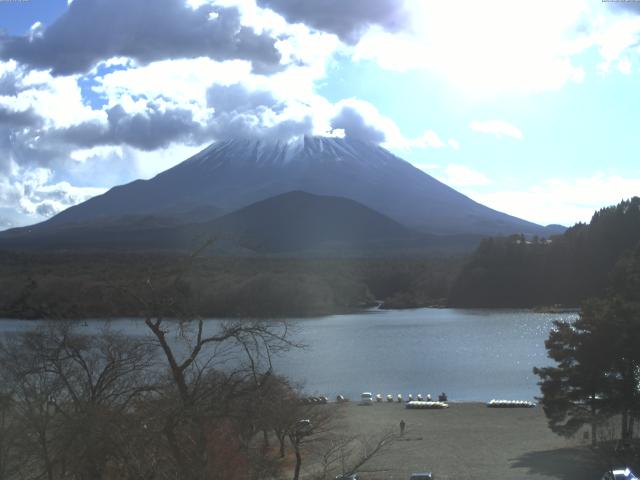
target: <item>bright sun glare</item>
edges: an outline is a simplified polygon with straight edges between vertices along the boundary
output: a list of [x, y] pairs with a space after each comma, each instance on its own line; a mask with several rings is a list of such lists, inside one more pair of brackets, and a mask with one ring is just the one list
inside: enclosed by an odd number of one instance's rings
[[579, 25], [589, 6], [582, 0], [519, 2], [504, 0], [494, 0], [477, 2], [413, 1], [410, 5], [412, 31], [400, 35], [381, 32], [364, 39], [358, 51], [361, 58], [375, 58], [386, 67], [404, 71], [416, 67], [434, 71], [469, 95], [474, 96], [494, 95], [503, 92], [515, 92], [522, 93], [559, 88], [567, 82], [581, 82], [584, 76], [582, 68], [573, 64], [569, 56], [585, 47], [589, 40]]

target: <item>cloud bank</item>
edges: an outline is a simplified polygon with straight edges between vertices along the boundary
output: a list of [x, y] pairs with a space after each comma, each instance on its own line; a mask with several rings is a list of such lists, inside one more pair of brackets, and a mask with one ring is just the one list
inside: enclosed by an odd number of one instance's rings
[[375, 24], [387, 31], [396, 32], [408, 26], [409, 14], [402, 0], [332, 0], [316, 1], [284, 0], [257, 0], [258, 6], [271, 9], [283, 16], [289, 22], [303, 23], [313, 28], [335, 34], [343, 41], [352, 45], [356, 44], [368, 29]]
[[78, 0], [71, 3], [65, 13], [51, 25], [36, 35], [0, 37], [0, 58], [7, 60], [12, 59], [35, 69], [51, 69], [52, 75], [67, 75], [87, 72], [99, 62], [114, 57], [128, 57], [143, 65], [155, 61], [166, 59], [208, 57], [219, 60], [240, 59], [251, 61], [255, 72], [268, 73], [279, 69], [280, 55], [275, 46], [276, 40], [265, 33], [257, 34], [251, 29], [241, 25], [239, 11], [235, 8], [222, 8], [206, 4], [194, 9], [181, 0]]

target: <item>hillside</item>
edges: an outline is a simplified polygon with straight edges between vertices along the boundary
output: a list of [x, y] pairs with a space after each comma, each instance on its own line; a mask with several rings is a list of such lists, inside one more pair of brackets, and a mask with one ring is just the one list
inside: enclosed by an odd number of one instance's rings
[[469, 262], [463, 267], [449, 294], [449, 303], [454, 306], [465, 307], [529, 307], [549, 305], [561, 305], [576, 306], [589, 297], [602, 295], [610, 285], [614, 272], [640, 243], [640, 197], [635, 197], [617, 205], [602, 209], [594, 214], [589, 224], [577, 224], [562, 235], [553, 237], [550, 241], [533, 240], [529, 241], [519, 236], [490, 238], [483, 240]]
[[471, 251], [480, 241], [480, 237], [471, 235], [445, 236], [428, 235], [413, 231], [386, 217], [350, 199], [316, 195], [297, 191], [283, 194], [258, 202], [208, 222], [181, 224], [177, 221], [151, 215], [128, 215], [68, 224], [49, 224], [14, 230], [0, 234], [0, 248], [18, 250], [86, 250], [192, 252], [210, 242], [207, 253], [234, 255], [273, 254], [332, 254], [347, 255], [407, 254], [416, 252], [439, 253], [455, 253]]
[[220, 218], [206, 225], [204, 229], [218, 236], [235, 237], [240, 245], [253, 251], [265, 253], [302, 252], [329, 248], [364, 249], [386, 244], [391, 246], [396, 242], [408, 242], [412, 240], [419, 240], [420, 236], [396, 222], [354, 201], [345, 198], [314, 195], [305, 192], [295, 191], [273, 197], [256, 203]]

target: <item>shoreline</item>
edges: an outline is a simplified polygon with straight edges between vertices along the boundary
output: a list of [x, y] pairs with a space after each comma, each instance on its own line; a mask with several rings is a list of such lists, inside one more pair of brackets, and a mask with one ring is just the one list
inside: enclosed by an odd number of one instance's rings
[[[398, 307], [390, 308], [384, 308], [380, 306], [375, 306], [361, 309], [357, 308], [314, 313], [294, 313], [286, 315], [258, 316], [237, 315], [217, 316], [199, 316], [204, 320], [219, 320], [276, 321], [321, 319], [326, 317], [356, 315], [373, 314], [377, 312], [403, 312], [421, 310], [447, 310], [497, 312], [505, 313], [512, 312], [529, 312], [539, 314], [561, 314], [565, 313], [576, 314], [580, 312], [580, 307], [571, 307], [555, 310], [540, 309], [536, 307], [480, 307], [435, 306], [431, 305], [403, 308]], [[136, 315], [102, 316], [98, 315], [80, 316], [72, 316], [61, 318], [43, 318], [39, 316], [32, 316], [18, 317], [6, 312], [6, 316], [0, 310], [0, 322], [7, 321], [32, 322], [37, 321], [62, 321], [79, 322], [83, 321], [96, 322], [131, 320], [143, 320], [144, 316]], [[169, 320], [180, 320], [176, 318], [165, 318]]]

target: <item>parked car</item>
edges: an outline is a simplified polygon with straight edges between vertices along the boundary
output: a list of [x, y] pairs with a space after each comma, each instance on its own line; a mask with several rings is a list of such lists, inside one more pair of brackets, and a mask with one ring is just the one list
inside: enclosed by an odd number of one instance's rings
[[361, 395], [361, 399], [359, 403], [361, 405], [373, 405], [373, 396], [371, 392], [363, 392]]
[[602, 480], [638, 480], [638, 477], [628, 468], [624, 468], [626, 469], [611, 470], [607, 472], [603, 475]]
[[312, 433], [313, 429], [311, 422], [309, 419], [300, 419], [296, 424], [295, 430], [298, 436], [304, 436], [309, 435]]
[[410, 478], [410, 480], [433, 480], [433, 474], [430, 472], [423, 472], [421, 473], [413, 473]]

